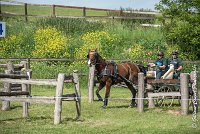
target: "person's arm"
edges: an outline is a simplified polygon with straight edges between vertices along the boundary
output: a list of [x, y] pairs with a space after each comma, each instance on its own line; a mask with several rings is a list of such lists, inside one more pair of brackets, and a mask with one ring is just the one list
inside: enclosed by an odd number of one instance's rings
[[156, 66], [155, 63], [149, 63], [148, 65], [151, 67], [155, 67]]
[[178, 72], [181, 71], [183, 68], [182, 64], [182, 60], [180, 59], [179, 58], [178, 63], [179, 67], [174, 71]]
[[176, 69], [177, 72], [182, 70], [183, 67], [181, 66], [179, 66], [178, 69]]
[[164, 57], [163, 61], [163, 65], [161, 66], [159, 66], [159, 68], [164, 69], [167, 67], [167, 61]]
[[159, 68], [164, 69], [166, 68], [166, 65], [162, 65], [164, 66], [159, 66]]

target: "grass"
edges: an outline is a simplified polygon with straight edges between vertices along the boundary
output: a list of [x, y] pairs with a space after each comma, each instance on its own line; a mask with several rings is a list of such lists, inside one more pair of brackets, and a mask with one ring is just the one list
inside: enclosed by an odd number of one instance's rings
[[[128, 99], [124, 100], [119, 99], [119, 101], [113, 98], [130, 98], [130, 93], [128, 89], [120, 88], [112, 88], [111, 93], [110, 100], [107, 108], [102, 110], [101, 106], [104, 104], [101, 102], [95, 101], [92, 103], [88, 103], [87, 96], [87, 88], [81, 88], [82, 98], [81, 102], [82, 110], [81, 115], [81, 119], [77, 121], [75, 119], [76, 115], [75, 102], [63, 102], [62, 123], [58, 125], [53, 125], [53, 119], [54, 105], [50, 104], [31, 104], [29, 110], [30, 118], [22, 118], [22, 109], [21, 104], [15, 102], [11, 103], [11, 110], [7, 111], [0, 111], [0, 134], [22, 133], [31, 134], [36, 133], [41, 134], [45, 133], [54, 134], [66, 133], [71, 134], [77, 133], [98, 134], [103, 133], [107, 134], [114, 133], [118, 134], [125, 133], [123, 134], [134, 133], [150, 134], [159, 133], [178, 133], [182, 134], [193, 133], [199, 133], [200, 127], [192, 128], [192, 114], [185, 116], [180, 115], [178, 111], [180, 111], [180, 106], [176, 106], [169, 108], [161, 108], [149, 109], [145, 107], [145, 113], [138, 113], [137, 108], [128, 108], [129, 101]], [[32, 95], [47, 95], [51, 96], [55, 94], [55, 90], [53, 87], [45, 86], [33, 86]], [[64, 92], [69, 93], [73, 92], [73, 88], [66, 86]], [[100, 92], [103, 96], [104, 90]], [[198, 113], [197, 117], [199, 118], [200, 114]], [[198, 127], [200, 124], [198, 121]], [[95, 100], [97, 99], [95, 95]]]

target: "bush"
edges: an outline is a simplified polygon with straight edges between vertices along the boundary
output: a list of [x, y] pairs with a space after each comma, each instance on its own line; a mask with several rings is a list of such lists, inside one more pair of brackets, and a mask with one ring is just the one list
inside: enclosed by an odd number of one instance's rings
[[53, 27], [48, 27], [44, 28], [41, 28], [36, 31], [34, 36], [35, 44], [35, 50], [33, 51], [33, 55], [34, 57], [43, 58], [57, 58], [70, 57], [70, 55], [68, 51], [68, 46], [69, 38], [65, 37], [62, 33], [55, 28]]

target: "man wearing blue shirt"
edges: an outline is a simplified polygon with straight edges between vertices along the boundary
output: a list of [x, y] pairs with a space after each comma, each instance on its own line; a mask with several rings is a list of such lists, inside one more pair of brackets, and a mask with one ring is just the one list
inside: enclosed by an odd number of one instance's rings
[[160, 79], [163, 74], [164, 76], [164, 74], [167, 70], [168, 63], [166, 58], [164, 58], [164, 53], [162, 52], [158, 52], [156, 62], [155, 60], [154, 64], [150, 64], [150, 67], [156, 67], [156, 79]]

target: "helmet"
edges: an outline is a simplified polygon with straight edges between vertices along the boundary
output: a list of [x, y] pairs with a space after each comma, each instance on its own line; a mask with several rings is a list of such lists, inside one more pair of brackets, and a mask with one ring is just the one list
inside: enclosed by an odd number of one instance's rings
[[157, 56], [164, 56], [164, 52], [161, 51], [157, 53]]
[[172, 55], [178, 55], [178, 52], [175, 50], [173, 50], [172, 53]]

